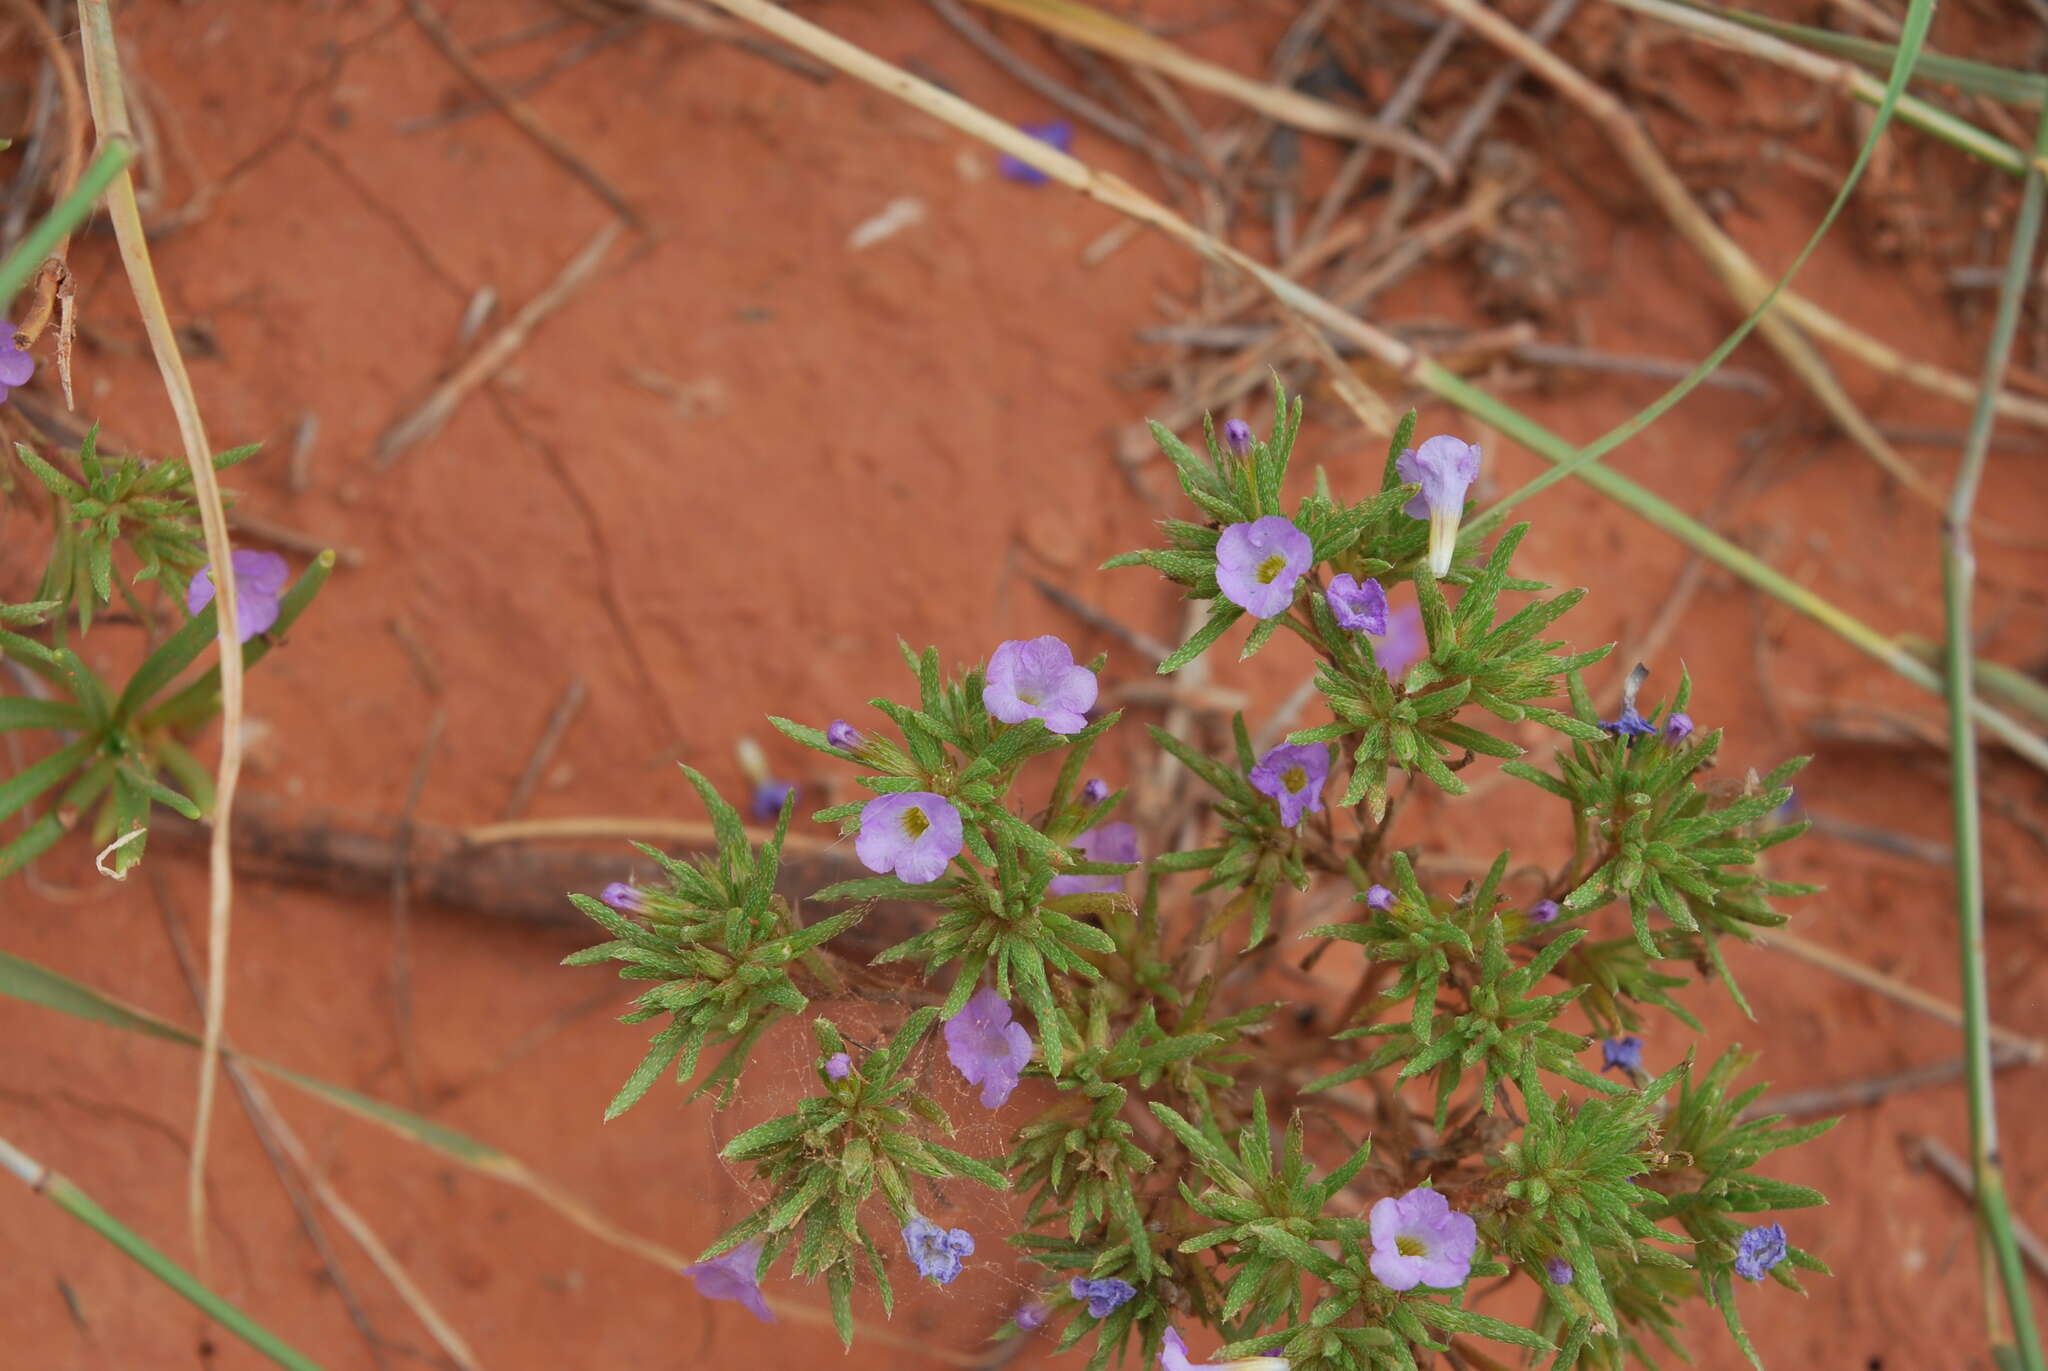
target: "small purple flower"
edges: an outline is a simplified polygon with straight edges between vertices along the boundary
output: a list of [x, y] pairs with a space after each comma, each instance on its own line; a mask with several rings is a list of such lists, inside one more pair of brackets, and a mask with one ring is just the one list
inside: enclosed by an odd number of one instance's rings
[[1114, 1278], [1095, 1279], [1076, 1277], [1070, 1281], [1070, 1292], [1076, 1300], [1086, 1301], [1089, 1315], [1098, 1320], [1103, 1319], [1134, 1297], [1137, 1293], [1135, 1287], [1126, 1281]]
[[1218, 584], [1225, 598], [1259, 618], [1266, 620], [1287, 610], [1299, 580], [1315, 562], [1310, 538], [1284, 517], [1270, 515], [1248, 523], [1233, 524], [1223, 530], [1216, 548]]
[[849, 1053], [841, 1052], [831, 1055], [826, 1061], [824, 1069], [828, 1078], [834, 1081], [844, 1080], [854, 1071]]
[[[1138, 858], [1138, 837], [1135, 827], [1127, 822], [1111, 822], [1081, 835], [1073, 844], [1087, 860], [1103, 862], [1135, 862]], [[1124, 889], [1124, 875], [1055, 875], [1048, 888], [1048, 894], [1055, 896], [1082, 893], [1114, 893]]]
[[795, 792], [794, 784], [771, 778], [757, 784], [751, 796], [749, 808], [753, 817], [760, 821], [771, 822], [778, 818], [786, 798]]
[[1250, 781], [1255, 790], [1278, 801], [1282, 826], [1292, 827], [1300, 823], [1306, 811], [1322, 811], [1321, 792], [1327, 780], [1330, 764], [1327, 748], [1322, 744], [1287, 745], [1281, 744], [1268, 751], [1250, 771]]
[[27, 383], [35, 372], [34, 358], [19, 345], [14, 327], [11, 323], [0, 321], [0, 402], [4, 402], [11, 390]]
[[[1071, 151], [1073, 128], [1063, 120], [1053, 120], [1044, 123], [1019, 125], [1020, 130], [1039, 141], [1064, 152]], [[999, 156], [998, 171], [1004, 178], [1023, 185], [1043, 185], [1050, 179], [1045, 173], [1018, 158], [1006, 153]]]
[[949, 1284], [960, 1275], [963, 1257], [974, 1254], [975, 1240], [966, 1230], [957, 1228], [947, 1230], [920, 1215], [915, 1217], [900, 1231], [905, 1247], [920, 1275], [942, 1285]]
[[1574, 1280], [1575, 1272], [1571, 1263], [1559, 1256], [1553, 1255], [1545, 1259], [1545, 1270], [1548, 1278], [1552, 1285], [1563, 1286], [1571, 1284]]
[[775, 1319], [759, 1288], [756, 1274], [765, 1239], [758, 1237], [717, 1258], [684, 1267], [681, 1272], [692, 1279], [699, 1294], [708, 1299], [737, 1301], [763, 1322], [774, 1323]]
[[848, 752], [858, 751], [863, 741], [861, 733], [845, 720], [834, 720], [826, 731], [827, 742], [832, 746]]
[[1787, 1258], [1788, 1253], [1787, 1238], [1782, 1225], [1772, 1224], [1748, 1228], [1738, 1238], [1734, 1269], [1737, 1274], [1753, 1281], [1761, 1281], [1766, 1274]]
[[1015, 1321], [1019, 1328], [1028, 1331], [1044, 1326], [1050, 1316], [1050, 1308], [1043, 1300], [1033, 1299], [1016, 1310]]
[[1387, 599], [1384, 589], [1376, 578], [1368, 578], [1362, 583], [1346, 572], [1333, 577], [1327, 591], [1327, 600], [1337, 623], [1346, 630], [1381, 635], [1387, 634]]
[[1640, 714], [1632, 703], [1625, 703], [1619, 717], [1614, 720], [1601, 722], [1600, 727], [1611, 735], [1630, 741], [1635, 737], [1653, 735], [1658, 731]]
[[1536, 901], [1528, 911], [1528, 920], [1535, 924], [1549, 924], [1555, 922], [1561, 915], [1561, 908], [1557, 901], [1547, 899]]
[[1189, 1359], [1185, 1342], [1177, 1330], [1170, 1326], [1165, 1330], [1158, 1363], [1162, 1371], [1289, 1371], [1289, 1362], [1276, 1354], [1217, 1363], [1192, 1363]]
[[623, 882], [613, 882], [605, 887], [600, 896], [603, 903], [620, 912], [643, 913], [648, 908], [642, 892], [631, 885]]
[[1395, 907], [1396, 901], [1395, 893], [1385, 885], [1375, 884], [1369, 887], [1365, 893], [1364, 901], [1370, 908], [1381, 911], [1390, 911]]
[[1438, 435], [1425, 440], [1418, 449], [1405, 450], [1397, 461], [1397, 473], [1404, 482], [1420, 483], [1421, 492], [1403, 507], [1410, 517], [1430, 520], [1429, 562], [1433, 575], [1442, 576], [1450, 571], [1467, 492], [1481, 469], [1481, 449], [1449, 435]]
[[1642, 1040], [1632, 1035], [1616, 1039], [1603, 1039], [1602, 1044], [1603, 1064], [1601, 1070], [1618, 1069], [1630, 1075], [1643, 1071], [1642, 1056]]
[[1453, 1289], [1463, 1285], [1469, 1276], [1477, 1246], [1476, 1223], [1470, 1216], [1451, 1210], [1446, 1198], [1436, 1190], [1422, 1186], [1399, 1197], [1381, 1198], [1370, 1211], [1370, 1230], [1374, 1249], [1369, 1264], [1374, 1276], [1393, 1291], [1405, 1291], [1420, 1285], [1438, 1289]]
[[1238, 456], [1244, 456], [1250, 451], [1254, 443], [1254, 434], [1249, 424], [1241, 419], [1229, 419], [1223, 426], [1224, 439], [1229, 451]]
[[982, 1086], [981, 1103], [987, 1109], [1001, 1108], [1016, 1087], [1022, 1070], [1030, 1061], [1034, 1047], [1026, 1028], [1014, 1021], [1012, 1008], [994, 988], [985, 986], [977, 990], [959, 1014], [946, 1021], [944, 1033], [949, 1059], [969, 1084]]
[[1081, 797], [1083, 803], [1090, 806], [1098, 805], [1108, 798], [1110, 791], [1108, 783], [1100, 778], [1092, 778], [1082, 786]]
[[989, 660], [982, 701], [992, 716], [1009, 725], [1036, 718], [1051, 732], [1068, 736], [1086, 728], [1085, 712], [1095, 704], [1099, 685], [1095, 672], [1075, 663], [1072, 651], [1059, 637], [1048, 635], [1029, 640], [1014, 640], [1001, 643]]
[[[239, 639], [244, 643], [270, 628], [278, 618], [280, 597], [290, 576], [289, 565], [282, 556], [268, 551], [236, 550], [230, 556], [235, 580]], [[210, 567], [201, 567], [190, 583], [187, 595], [188, 612], [196, 616], [216, 595]]]
[[964, 845], [961, 816], [948, 800], [930, 792], [881, 795], [863, 805], [855, 851], [865, 867], [879, 873], [892, 873], [909, 884], [924, 884], [938, 879]]
[[1392, 680], [1398, 681], [1410, 667], [1428, 655], [1429, 646], [1419, 607], [1411, 605], [1390, 613], [1383, 642], [1374, 648], [1376, 661]]
[[1680, 712], [1671, 714], [1664, 723], [1663, 735], [1667, 744], [1676, 744], [1688, 738], [1695, 730], [1695, 723], [1689, 714]]

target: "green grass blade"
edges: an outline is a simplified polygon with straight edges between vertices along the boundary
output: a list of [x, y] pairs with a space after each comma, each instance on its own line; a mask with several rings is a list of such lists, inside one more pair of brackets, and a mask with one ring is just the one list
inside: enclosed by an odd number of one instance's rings
[[109, 184], [136, 156], [134, 144], [124, 138], [109, 141], [87, 168], [75, 189], [38, 222], [0, 263], [0, 299], [10, 298], [33, 276], [61, 239], [69, 235], [86, 219]]
[[[1916, 63], [1916, 80], [1940, 83], [2023, 107], [2039, 107], [2048, 95], [2048, 76], [1927, 50]], [[1729, 20], [1880, 71], [1888, 70], [1896, 59], [1896, 45], [1830, 30], [1786, 22], [1742, 10], [1726, 9], [1712, 11]]]
[[103, 1208], [69, 1180], [49, 1170], [0, 1137], [0, 1165], [20, 1178], [23, 1182], [114, 1245], [122, 1253], [255, 1350], [289, 1371], [321, 1371], [320, 1367], [190, 1274]]
[[[284, 635], [317, 595], [330, 575], [336, 557], [333, 550], [323, 551], [280, 600], [279, 615], [273, 627], [242, 645], [242, 658], [245, 669], [258, 663]], [[219, 707], [220, 673], [217, 662], [175, 695], [148, 711], [145, 721], [149, 727], [187, 727], [206, 719]], [[159, 676], [145, 691], [137, 691], [134, 680], [123, 694], [119, 707], [126, 710], [145, 708], [147, 699], [188, 664], [195, 652], [176, 665], [168, 674]], [[203, 623], [206, 632], [200, 646], [214, 637], [214, 607], [210, 604], [180, 631], [180, 635]], [[158, 655], [162, 655], [172, 646], [168, 640]]]
[[38, 796], [53, 786], [83, 761], [95, 745], [93, 739], [82, 739], [35, 763], [0, 784], [0, 820], [10, 817]]

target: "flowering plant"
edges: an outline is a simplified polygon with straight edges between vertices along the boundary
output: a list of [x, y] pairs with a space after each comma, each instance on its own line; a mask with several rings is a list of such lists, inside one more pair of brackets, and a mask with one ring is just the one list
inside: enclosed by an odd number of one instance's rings
[[[1720, 944], [1784, 922], [1769, 900], [1804, 891], [1763, 874], [1760, 857], [1803, 826], [1773, 823], [1797, 761], [1734, 788], [1700, 786], [1723, 740], [1694, 726], [1683, 678], [1669, 709], [1641, 712], [1635, 672], [1618, 719], [1603, 723], [1579, 673], [1602, 658], [1544, 636], [1584, 592], [1548, 597], [1509, 568], [1527, 526], [1509, 528], [1484, 555], [1459, 537], [1480, 450], [1448, 435], [1412, 444], [1412, 413], [1396, 435], [1378, 489], [1347, 503], [1323, 480], [1289, 512], [1281, 502], [1301, 409], [1280, 393], [1268, 438], [1235, 419], [1199, 453], [1154, 426], [1198, 518], [1165, 521], [1166, 544], [1109, 563], [1153, 568], [1210, 606], [1207, 620], [1160, 668], [1185, 667], [1248, 615], [1247, 657], [1285, 630], [1313, 657], [1325, 717], [1261, 752], [1240, 714], [1223, 757], [1154, 726], [1149, 735], [1211, 792], [1201, 846], [1144, 852], [1121, 790], [1086, 776], [1094, 746], [1121, 718], [1096, 711], [1099, 672], [1054, 636], [997, 645], [986, 664], [948, 679], [934, 650], [904, 654], [917, 680], [915, 703], [872, 702], [890, 726], [772, 722], [794, 741], [856, 768], [867, 799], [823, 809], [871, 873], [810, 896], [844, 911], [812, 921], [773, 890], [795, 797], [785, 795], [771, 840], [752, 847], [735, 812], [693, 771], [718, 835], [718, 852], [686, 863], [659, 854], [661, 880], [575, 901], [614, 936], [570, 961], [619, 960], [625, 977], [653, 981], [627, 1019], [666, 1021], [611, 1109], [627, 1108], [667, 1069], [690, 1081], [707, 1046], [727, 1050], [696, 1088], [729, 1094], [773, 1021], [809, 1015], [817, 1050], [811, 1094], [726, 1144], [722, 1157], [752, 1166], [761, 1199], [689, 1268], [701, 1292], [768, 1314], [760, 1283], [778, 1275], [825, 1279], [842, 1338], [852, 1341], [856, 1289], [871, 1284], [887, 1310], [903, 1271], [949, 1286], [989, 1261], [989, 1246], [926, 1215], [956, 1178], [1017, 1195], [1008, 1241], [1039, 1273], [1003, 1336], [1049, 1336], [1099, 1368], [1127, 1353], [1171, 1371], [1363, 1371], [1413, 1367], [1483, 1339], [1568, 1367], [1615, 1367], [1672, 1338], [1688, 1297], [1716, 1306], [1746, 1355], [1736, 1285], [1826, 1269], [1765, 1215], [1823, 1202], [1816, 1192], [1755, 1173], [1766, 1154], [1824, 1131], [1750, 1116], [1733, 1049], [1705, 1067], [1665, 1037], [1661, 1074], [1643, 1060], [1658, 1015], [1701, 1031], [1675, 993], [1700, 976], [1734, 986]], [[1396, 840], [1396, 784], [1467, 794], [1463, 773], [1480, 757], [1559, 802], [1571, 849], [1553, 874], [1511, 880], [1507, 853], [1461, 890], [1444, 887]], [[886, 998], [915, 1004], [885, 1044], [863, 1049], [808, 1006], [814, 994], [844, 995], [835, 938], [884, 900], [936, 911], [873, 961], [916, 973]], [[955, 1122], [931, 1090], [951, 1066], [984, 1109], [1014, 1112], [1008, 1155], [977, 1159], [945, 1145]], [[1540, 1297], [1524, 1323], [1478, 1312], [1474, 1280], [1526, 1278]], [[1339, 941], [1362, 949], [1365, 968], [1351, 984], [1301, 975]], [[1319, 885], [1350, 895], [1351, 916], [1301, 929], [1293, 919]], [[1506, 732], [1532, 723], [1563, 740], [1547, 770]], [[1319, 944], [1284, 981], [1278, 960], [1305, 937]], [[1404, 581], [1413, 587], [1413, 628], [1390, 603]], [[1326, 1102], [1366, 1123], [1363, 1139], [1336, 1123]]]

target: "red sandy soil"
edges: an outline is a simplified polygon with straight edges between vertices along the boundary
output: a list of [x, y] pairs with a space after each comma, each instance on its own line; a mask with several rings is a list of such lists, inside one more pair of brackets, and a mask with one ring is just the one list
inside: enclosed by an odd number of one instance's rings
[[[1004, 638], [1058, 630], [1133, 681], [1149, 668], [1041, 600], [1028, 577], [1063, 583], [1161, 638], [1179, 631], [1171, 594], [1141, 573], [1093, 574], [1156, 518], [1108, 457], [1115, 433], [1159, 399], [1116, 387], [1161, 293], [1186, 294], [1196, 269], [1179, 249], [1142, 237], [1093, 270], [1076, 260], [1112, 217], [1070, 196], [998, 179], [989, 152], [847, 79], [820, 87], [724, 45], [653, 25], [554, 82], [533, 106], [637, 205], [653, 231], [533, 334], [511, 369], [387, 471], [372, 468], [373, 442], [459, 356], [458, 323], [478, 287], [523, 303], [605, 222], [607, 211], [505, 121], [485, 115], [419, 134], [398, 127], [472, 94], [390, 0], [362, 4], [133, 6], [120, 18], [164, 129], [171, 203], [213, 184], [208, 212], [158, 246], [173, 311], [218, 340], [193, 373], [219, 443], [269, 439], [272, 455], [235, 473], [247, 510], [363, 552], [252, 681], [250, 791], [364, 817], [398, 813], [435, 713], [447, 720], [416, 813], [451, 826], [493, 820], [571, 674], [591, 689], [532, 813], [698, 816], [673, 763], [685, 758], [737, 793], [733, 738], [760, 737], [778, 771], [811, 782], [814, 763], [764, 726], [768, 711], [822, 723], [902, 684], [896, 636], [969, 660]], [[618, 1123], [598, 1122], [644, 1039], [608, 1020], [625, 995], [606, 972], [557, 969], [578, 939], [425, 908], [411, 916], [409, 1054], [394, 1009], [394, 918], [387, 905], [244, 881], [237, 896], [229, 1033], [253, 1051], [401, 1103], [505, 1148], [632, 1230], [694, 1252], [746, 1203], [711, 1151], [737, 1124], [665, 1087]], [[324, 1167], [489, 1369], [840, 1362], [830, 1330], [792, 1316], [775, 1330], [573, 1227], [531, 1198], [294, 1096], [279, 1101]], [[1964, 1143], [1963, 1092], [1948, 1087], [1888, 1099], [1776, 1167], [1835, 1196], [1787, 1225], [1837, 1270], [1804, 1300], [1771, 1286], [1741, 1294], [1754, 1339], [1774, 1367], [1982, 1367], [1981, 1303], [1966, 1205], [1900, 1147], [1909, 1133]], [[1771, 426], [1762, 478], [1714, 515], [1729, 534], [1880, 629], [1938, 633], [1936, 524], [1845, 442], [1826, 435], [1769, 354], [1752, 345], [1736, 361], [1777, 381], [1779, 400], [1705, 391], [1613, 459], [1688, 512], [1714, 510], [1753, 432]], [[5, 1003], [4, 1131], [181, 1259], [195, 1057], [185, 1051]], [[1873, 706], [1932, 724], [1939, 706], [1819, 629], [1710, 569], [1658, 662], [1653, 695], [1691, 667], [1696, 717], [1724, 728], [1731, 774], [1814, 746], [1813, 720]], [[256, 1358], [44, 1201], [0, 1187], [0, 1363], [27, 1368], [253, 1367]], [[1566, 118], [1545, 180], [1570, 210], [1590, 287], [1572, 307], [1590, 345], [1691, 359], [1734, 322], [1703, 268], [1647, 209], [1607, 214], [1635, 188], [1590, 127]], [[1707, 992], [1708, 1051], [1737, 1040], [1762, 1051], [1761, 1076], [1791, 1090], [1950, 1057], [1951, 1028], [1778, 954], [1736, 954], [1759, 1024]], [[231, 1097], [224, 1094], [211, 1155], [213, 1281], [328, 1368], [373, 1366]], [[103, 883], [74, 843], [9, 889], [4, 945], [182, 1022], [195, 1022], [146, 882]], [[1955, 995], [1948, 871], [1817, 836], [1792, 847], [1779, 871], [1829, 888], [1797, 906], [1797, 931], [1946, 998]], [[1636, 640], [1660, 614], [1685, 550], [1582, 487], [1565, 485], [1534, 503], [1524, 568], [1594, 593], [1569, 622], [1581, 641]], [[1876, 259], [1845, 232], [1809, 266], [1803, 289], [1921, 356], [1972, 371], [1982, 339], [1955, 320], [1926, 264]], [[176, 438], [111, 251], [96, 239], [75, 253], [91, 342], [80, 356], [81, 403], [131, 442], [168, 450]], [[1946, 840], [1939, 754], [1913, 746], [1834, 743], [1799, 783], [1810, 812]], [[2046, 1035], [2036, 842], [1993, 810], [1993, 997], [2003, 1023]], [[1049, 113], [913, 6], [815, 8], [826, 24], [1016, 120]], [[992, 1240], [956, 1287], [910, 1295], [892, 1327], [920, 1347], [968, 1350], [1018, 1302], [1026, 1269]], [[1560, 815], [1500, 802], [1415, 808], [1406, 839], [1455, 858], [1555, 852]], [[2020, 666], [2043, 660], [2039, 553], [1984, 546], [1986, 652]], [[1819, 185], [1761, 169], [1729, 225], [1769, 269], [1785, 264], [1825, 203]], [[2038, 1073], [2001, 1077], [2016, 1208], [2048, 1223], [2048, 1142]], [[1650, 383], [1609, 379], [1515, 398], [1566, 435], [1589, 438], [1649, 400]], [[1314, 392], [1302, 456], [1356, 486], [1379, 460], [1330, 394]], [[2009, 526], [2042, 527], [2048, 496], [2033, 454], [1997, 461], [1982, 504]], [[428, 1336], [339, 1232], [349, 1278], [390, 1340], [431, 1353]], [[1423, 275], [1381, 303], [1384, 317], [1471, 316], [1456, 272]], [[1880, 422], [1959, 425], [1960, 415], [1849, 370], [1850, 387]], [[0, 593], [27, 592], [42, 530], [19, 505], [0, 522]], [[1249, 69], [1286, 16], [1271, 12], [1202, 32], [1203, 50]], [[1993, 752], [1988, 786], [2008, 813], [2039, 815], [2042, 777]], [[535, 3], [449, 7], [471, 42], [553, 13]], [[848, 233], [902, 195], [925, 202], [924, 221], [859, 252]], [[197, 939], [205, 897], [200, 863], [153, 853]], [[1301, 667], [1281, 648], [1224, 679], [1272, 700]], [[289, 494], [283, 452], [306, 411], [319, 416], [310, 490]], [[1536, 458], [1486, 434], [1495, 492], [1538, 471]], [[1729, 1339], [1701, 1313], [1698, 1363], [1738, 1366]], [[1812, 92], [1750, 72], [1744, 98], [1792, 105]], [[846, 1365], [940, 1365], [921, 1352], [865, 1345]], [[1148, 168], [1083, 134], [1081, 153], [1142, 183]], [[536, 66], [560, 36], [493, 56], [506, 78]], [[751, 1118], [789, 1092], [767, 1066], [738, 1112]], [[390, 628], [396, 617], [426, 646], [432, 689]], [[1659, 1025], [1647, 1054], [1673, 1060], [1682, 1035]], [[1945, 479], [1952, 451], [1912, 449], [1920, 467]], [[115, 627], [89, 639], [94, 654], [123, 650]]]

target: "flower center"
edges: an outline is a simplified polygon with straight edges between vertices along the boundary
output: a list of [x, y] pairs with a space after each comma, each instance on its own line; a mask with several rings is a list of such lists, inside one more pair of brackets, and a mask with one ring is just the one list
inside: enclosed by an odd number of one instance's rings
[[1260, 584], [1271, 584], [1286, 569], [1286, 559], [1283, 554], [1276, 553], [1263, 560], [1258, 566], [1255, 575]]
[[1298, 792], [1306, 786], [1306, 772], [1301, 766], [1295, 766], [1287, 769], [1282, 776], [1282, 783], [1290, 793]]
[[1419, 1257], [1426, 1256], [1428, 1252], [1427, 1244], [1419, 1236], [1403, 1235], [1397, 1238], [1396, 1247], [1400, 1255], [1408, 1257]]
[[1025, 704], [1036, 707], [1042, 703], [1042, 692], [1035, 688], [1018, 688], [1015, 693], [1018, 699]]
[[930, 827], [930, 821], [920, 807], [912, 806], [904, 811], [901, 818], [901, 825], [906, 836], [913, 840], [920, 838]]

